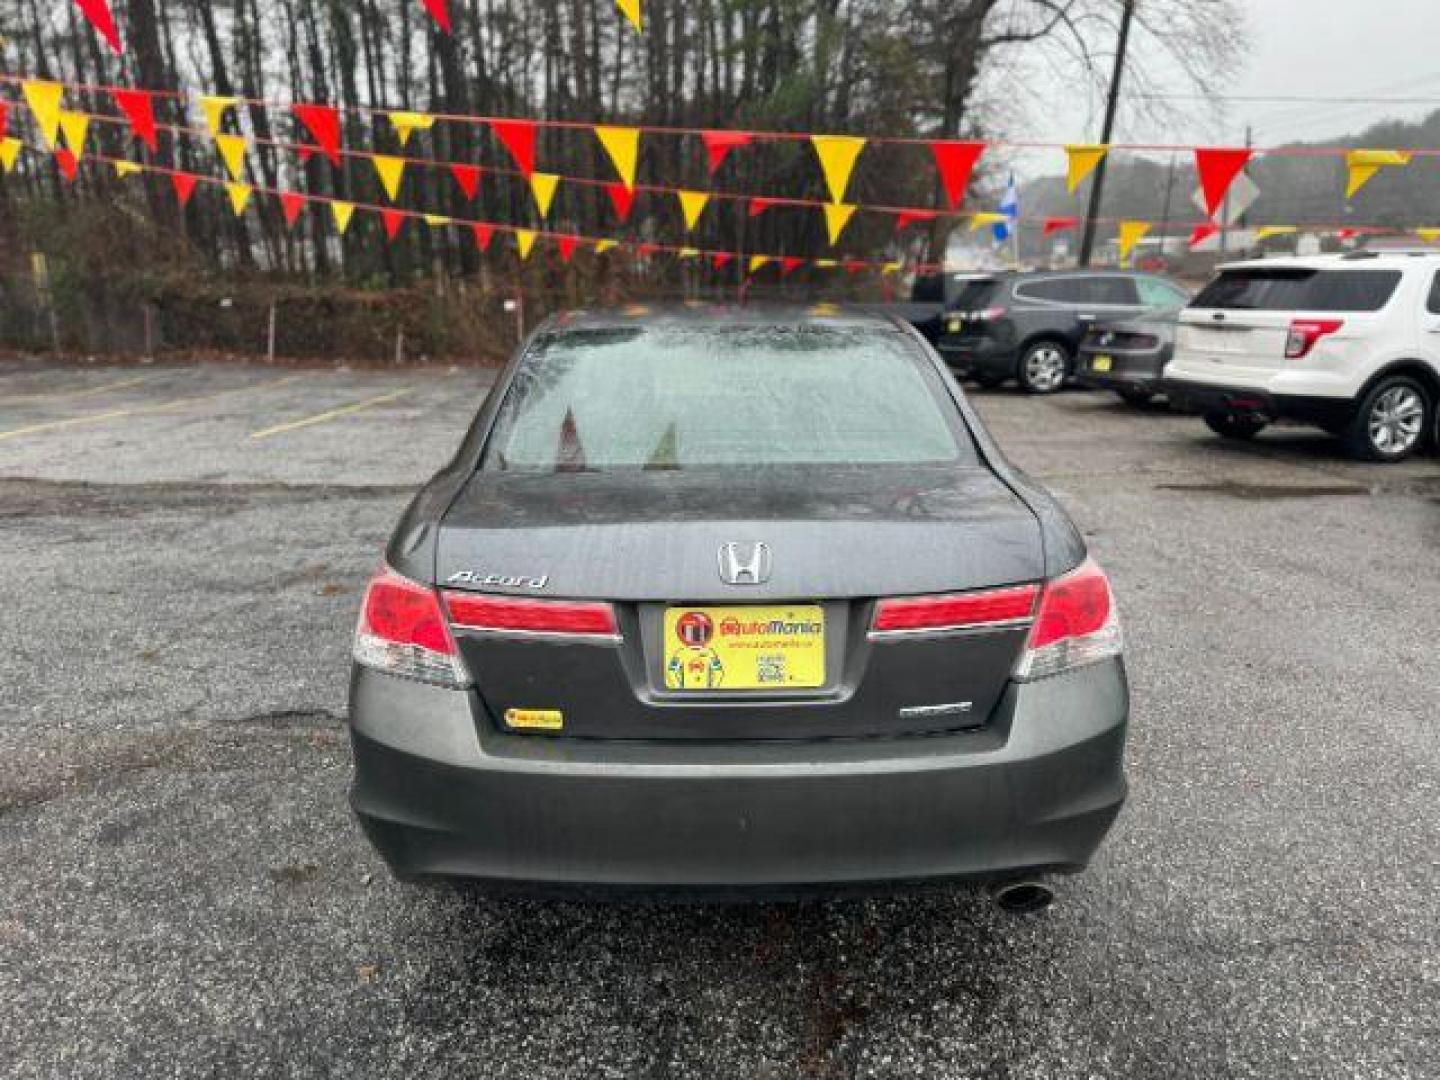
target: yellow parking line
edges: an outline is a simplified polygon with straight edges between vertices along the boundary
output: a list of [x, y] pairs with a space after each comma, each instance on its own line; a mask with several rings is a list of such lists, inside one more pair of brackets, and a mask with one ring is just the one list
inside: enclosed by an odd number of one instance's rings
[[60, 399], [74, 399], [133, 386], [156, 378], [159, 373], [152, 373], [80, 390], [70, 391], [54, 391], [6, 397], [0, 397], [0, 406], [16, 403]]
[[80, 416], [36, 424], [0, 432], [0, 441], [28, 434], [33, 434], [112, 419], [161, 412], [191, 404], [204, 402], [240, 392], [284, 385], [303, 377], [297, 373], [279, 378], [237, 387], [233, 387], [213, 393], [149, 405], [84, 414]]
[[252, 432], [249, 438], [258, 439], [328, 421], [344, 415], [355, 413], [411, 393], [414, 388], [407, 387], [304, 418]]

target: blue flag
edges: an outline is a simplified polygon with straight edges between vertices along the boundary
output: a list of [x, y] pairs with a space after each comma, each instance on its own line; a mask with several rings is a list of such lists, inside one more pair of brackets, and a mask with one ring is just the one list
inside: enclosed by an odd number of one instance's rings
[[994, 238], [997, 243], [1006, 241], [1010, 236], [1012, 229], [1018, 227], [1019, 207], [1019, 194], [1015, 176], [1012, 172], [1009, 176], [1008, 183], [998, 208], [1000, 212], [1010, 219], [1008, 223], [998, 223], [992, 226]]

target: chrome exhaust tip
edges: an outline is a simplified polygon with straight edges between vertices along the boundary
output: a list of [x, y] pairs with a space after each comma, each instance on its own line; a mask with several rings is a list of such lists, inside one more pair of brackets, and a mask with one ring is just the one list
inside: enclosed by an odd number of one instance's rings
[[1054, 890], [1043, 881], [1026, 879], [1002, 882], [991, 886], [989, 892], [996, 906], [1007, 913], [1017, 915], [1035, 914], [1050, 907], [1055, 898]]

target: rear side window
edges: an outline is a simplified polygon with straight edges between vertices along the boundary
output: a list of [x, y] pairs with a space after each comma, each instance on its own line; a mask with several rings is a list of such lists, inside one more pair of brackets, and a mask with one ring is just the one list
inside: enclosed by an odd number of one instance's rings
[[1139, 303], [1139, 296], [1135, 283], [1132, 279], [1123, 277], [1097, 277], [1085, 279], [1089, 302], [1098, 304], [1119, 305], [1133, 305]]
[[717, 328], [638, 327], [555, 332], [532, 345], [501, 406], [481, 467], [486, 470], [564, 471], [657, 470], [721, 466], [921, 464], [976, 460], [961, 417], [929, 361], [906, 336], [886, 329], [769, 327]]
[[1154, 278], [1139, 278], [1136, 283], [1138, 288], [1141, 302], [1147, 307], [1162, 308], [1176, 308], [1184, 306], [1188, 298], [1185, 293], [1168, 282]]
[[1432, 284], [1427, 303], [1427, 310], [1431, 313], [1435, 313], [1440, 314], [1440, 273], [1437, 273]]
[[1395, 292], [1402, 276], [1399, 270], [1353, 269], [1320, 270], [1276, 267], [1224, 271], [1201, 291], [1190, 306], [1198, 308], [1275, 311], [1370, 312], [1381, 310]]
[[1088, 292], [1085, 278], [1052, 278], [1022, 283], [1014, 290], [1017, 296], [1025, 299], [1038, 300], [1055, 303], [1082, 303], [1088, 301]]

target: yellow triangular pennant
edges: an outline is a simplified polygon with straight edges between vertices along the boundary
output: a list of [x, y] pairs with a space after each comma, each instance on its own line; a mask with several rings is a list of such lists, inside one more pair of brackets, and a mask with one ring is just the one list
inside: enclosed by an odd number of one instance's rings
[[1440, 240], [1440, 227], [1415, 228], [1415, 234], [1427, 243], [1434, 243]]
[[866, 143], [864, 138], [848, 136], [812, 136], [811, 141], [820, 162], [833, 204], [839, 204], [843, 202], [848, 188], [848, 184], [858, 158]]
[[970, 231], [975, 231], [983, 227], [998, 224], [1009, 223], [1009, 218], [1004, 214], [993, 212], [978, 212], [971, 215], [970, 224]]
[[1293, 226], [1265, 226], [1257, 229], [1255, 236], [1257, 241], [1263, 240], [1275, 236], [1293, 234], [1298, 230]]
[[829, 258], [813, 259], [813, 265], [819, 269], [834, 269], [839, 265], [837, 260]]
[[18, 157], [19, 152], [23, 145], [20, 139], [13, 137], [7, 137], [0, 141], [0, 169], [7, 173], [12, 170]]
[[122, 179], [137, 174], [143, 171], [143, 166], [135, 162], [124, 160], [116, 160], [112, 162], [116, 177]]
[[534, 172], [529, 179], [535, 204], [541, 217], [544, 218], [548, 215], [558, 187], [560, 176], [553, 174]]
[[1097, 144], [1072, 144], [1065, 147], [1067, 158], [1067, 189], [1073, 195], [1080, 185], [1095, 169], [1108, 152], [1108, 146]]
[[29, 80], [22, 83], [22, 89], [26, 100], [35, 118], [39, 129], [47, 148], [54, 149], [56, 145], [60, 126], [60, 103], [64, 88], [58, 83], [36, 80]]
[[642, 11], [642, 0], [616, 0], [617, 6], [637, 31], [643, 30]]
[[330, 208], [337, 231], [342, 235], [346, 233], [355, 209], [354, 203], [335, 200], [330, 202]]
[[406, 147], [411, 137], [415, 131], [428, 131], [434, 126], [435, 118], [429, 114], [414, 112], [398, 111], [388, 113], [388, 118], [397, 135], [399, 141], [402, 148]]
[[708, 193], [685, 190], [681, 190], [677, 192], [687, 232], [692, 231], [696, 226], [710, 198]]
[[219, 137], [226, 112], [237, 103], [237, 99], [232, 96], [200, 96], [200, 102], [206, 124], [212, 136]]
[[241, 183], [230, 182], [225, 184], [226, 189], [233, 212], [236, 217], [243, 215], [252, 193], [251, 186]]
[[903, 264], [899, 261], [891, 261], [882, 265], [881, 270], [882, 274], [891, 274], [899, 272], [902, 268]]
[[449, 216], [428, 213], [423, 215], [423, 219], [426, 224], [431, 227], [442, 227], [451, 224], [452, 220]]
[[246, 141], [243, 136], [221, 133], [215, 136], [217, 149], [233, 181], [239, 181], [243, 179], [245, 165]]
[[372, 159], [373, 164], [388, 198], [391, 202], [395, 202], [398, 198], [406, 162], [403, 158], [381, 155], [375, 155]]
[[856, 206], [852, 204], [831, 203], [824, 206], [824, 210], [829, 241], [832, 246], [836, 243], [856, 210]]
[[1118, 241], [1119, 257], [1122, 265], [1128, 263], [1133, 249], [1138, 243], [1151, 229], [1151, 222], [1127, 220], [1119, 223], [1119, 232]]
[[1349, 151], [1346, 156], [1347, 176], [1346, 199], [1351, 198], [1384, 167], [1402, 167], [1409, 164], [1412, 155], [1408, 152], [1391, 150], [1372, 150], [1359, 149]]
[[678, 258], [685, 259], [697, 257], [699, 253], [698, 249], [691, 247], [682, 247], [678, 254]]
[[603, 239], [596, 242], [595, 249], [596, 254], [602, 254], [611, 250], [618, 246], [618, 241], [611, 239]]
[[91, 118], [84, 113], [61, 110], [59, 121], [66, 145], [78, 161], [84, 155], [84, 146]]
[[596, 136], [607, 152], [627, 189], [634, 187], [638, 159], [640, 132], [638, 128], [606, 126], [601, 125], [594, 128]]
[[767, 255], [754, 255], [749, 259], [748, 268], [748, 273], [754, 274], [772, 261], [774, 257]]
[[527, 260], [536, 240], [536, 231], [516, 228], [515, 235], [517, 250], [522, 261]]

